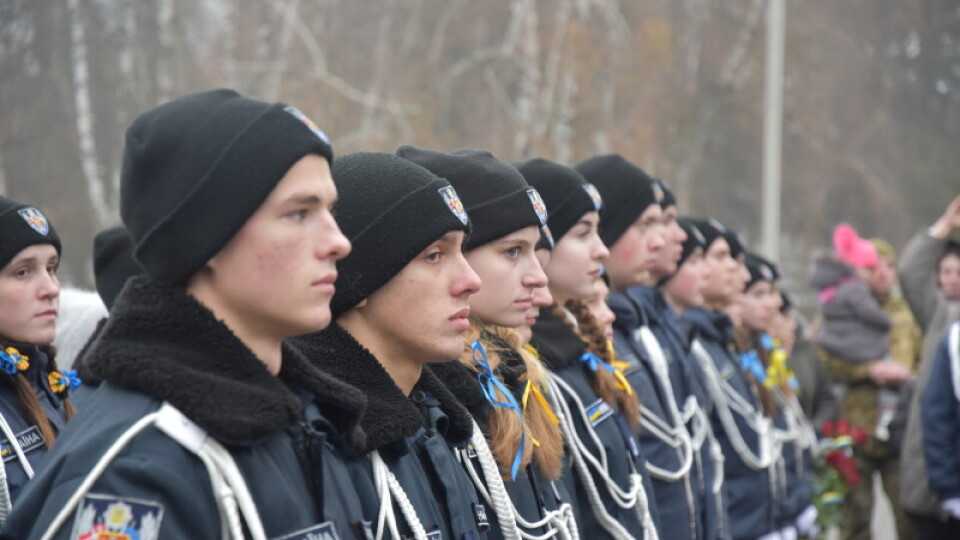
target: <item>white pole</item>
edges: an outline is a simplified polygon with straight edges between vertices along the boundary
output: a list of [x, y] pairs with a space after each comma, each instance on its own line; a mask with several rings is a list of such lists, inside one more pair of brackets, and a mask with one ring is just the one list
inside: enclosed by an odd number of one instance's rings
[[767, 5], [765, 83], [763, 149], [763, 178], [761, 250], [763, 254], [775, 261], [779, 261], [780, 217], [781, 203], [780, 198], [783, 98], [785, 15], [785, 0], [768, 0]]

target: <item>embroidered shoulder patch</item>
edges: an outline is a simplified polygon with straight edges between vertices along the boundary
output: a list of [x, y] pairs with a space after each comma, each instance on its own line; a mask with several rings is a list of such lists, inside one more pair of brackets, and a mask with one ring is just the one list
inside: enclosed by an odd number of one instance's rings
[[592, 426], [596, 426], [600, 423], [613, 415], [614, 411], [602, 398], [598, 398], [598, 399], [586, 407], [585, 410], [586, 415]]
[[19, 215], [25, 220], [28, 225], [40, 234], [46, 236], [49, 232], [49, 222], [42, 212], [40, 212], [37, 208], [29, 207], [18, 211]]
[[284, 109], [284, 111], [290, 114], [299, 120], [313, 133], [322, 141], [326, 144], [331, 145], [330, 140], [326, 133], [319, 128], [313, 121], [298, 109], [291, 105], [287, 105]]
[[271, 539], [272, 540], [340, 540], [340, 537], [333, 522], [327, 521], [304, 529]]
[[163, 513], [163, 506], [156, 502], [111, 495], [89, 493], [79, 505], [70, 538], [81, 540], [98, 540], [102, 539], [119, 540], [158, 540]]
[[446, 186], [438, 190], [451, 212], [465, 225], [468, 223], [468, 216], [462, 203], [458, 195], [452, 186]]
[[477, 527], [480, 532], [486, 532], [490, 528], [490, 524], [487, 515], [486, 507], [481, 503], [473, 503], [472, 505]]
[[[39, 428], [35, 426], [31, 427], [17, 434], [16, 435], [17, 442], [25, 454], [43, 446], [45, 441]], [[0, 457], [6, 462], [17, 459], [17, 455], [8, 439], [3, 439], [0, 443]]]
[[548, 215], [547, 207], [538, 191], [533, 188], [527, 189], [527, 194], [531, 202], [533, 209], [539, 220], [541, 227], [546, 223]]
[[595, 211], [600, 211], [602, 207], [602, 197], [598, 189], [592, 183], [587, 183], [582, 186], [584, 190], [590, 197], [592, 199]]

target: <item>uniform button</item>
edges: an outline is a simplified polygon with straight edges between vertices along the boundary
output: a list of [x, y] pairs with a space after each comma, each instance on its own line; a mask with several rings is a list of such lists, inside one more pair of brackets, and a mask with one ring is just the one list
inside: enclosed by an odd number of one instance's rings
[[423, 402], [425, 398], [424, 392], [417, 390], [411, 394], [410, 398], [414, 403], [419, 404]]
[[425, 438], [431, 438], [435, 435], [435, 431], [432, 429], [427, 429], [424, 434]]

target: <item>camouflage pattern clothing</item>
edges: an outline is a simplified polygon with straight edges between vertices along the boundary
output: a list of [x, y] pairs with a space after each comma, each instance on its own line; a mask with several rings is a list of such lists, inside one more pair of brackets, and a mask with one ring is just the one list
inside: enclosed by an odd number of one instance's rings
[[[849, 493], [845, 502], [846, 518], [843, 537], [850, 539], [870, 539], [870, 521], [873, 498], [872, 478], [875, 471], [880, 473], [885, 491], [891, 502], [895, 512], [899, 539], [906, 540], [914, 538], [899, 502], [899, 449], [892, 447], [888, 442], [877, 439], [874, 432], [879, 417], [878, 396], [879, 388], [869, 377], [869, 363], [852, 364], [828, 353], [821, 348], [819, 352], [825, 366], [835, 381], [847, 384], [847, 391], [840, 407], [840, 418], [847, 421], [852, 428], [859, 427], [869, 434], [867, 442], [856, 450], [856, 458], [862, 481]], [[890, 355], [895, 361], [909, 367], [914, 374], [918, 366], [922, 347], [922, 334], [906, 302], [897, 295], [874, 295], [891, 320]]]

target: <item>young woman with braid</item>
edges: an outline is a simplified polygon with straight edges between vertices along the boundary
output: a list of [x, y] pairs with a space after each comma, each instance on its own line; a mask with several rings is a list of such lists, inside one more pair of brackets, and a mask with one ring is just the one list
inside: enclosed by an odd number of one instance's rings
[[57, 435], [74, 412], [67, 393], [79, 383], [73, 372], [58, 372], [51, 345], [55, 335], [60, 290], [57, 275], [61, 246], [57, 233], [43, 214], [35, 208], [0, 196], [0, 424], [2, 444], [0, 467], [0, 523], [5, 519], [22, 488], [34, 475], [34, 470], [54, 442]]
[[784, 535], [798, 534], [802, 537], [815, 537], [819, 530], [816, 524], [817, 510], [812, 504], [813, 489], [810, 478], [813, 451], [817, 444], [817, 436], [801, 407], [795, 392], [796, 379], [787, 364], [787, 354], [768, 333], [782, 302], [778, 289], [779, 272], [775, 265], [756, 254], [748, 253], [744, 260], [750, 277], [737, 301], [740, 319], [734, 334], [737, 350], [755, 372], [755, 377], [768, 392], [774, 404], [771, 454], [777, 458], [772, 471], [774, 497], [778, 505], [777, 523]]
[[598, 234], [600, 195], [577, 171], [542, 159], [536, 159], [517, 166], [527, 179], [543, 196], [550, 211], [548, 223], [556, 241], [546, 272], [554, 304], [544, 308], [533, 330], [532, 344], [551, 373], [548, 396], [561, 422], [572, 469], [565, 477], [569, 489], [577, 498], [582, 530], [590, 532], [591, 538], [659, 538], [659, 518], [646, 472], [646, 463], [634, 436], [638, 420], [638, 402], [633, 390], [622, 374], [606, 361], [610, 359], [605, 337], [583, 302], [594, 293], [594, 282], [600, 278], [603, 262], [609, 254]]
[[530, 187], [514, 167], [483, 151], [465, 150], [443, 153], [407, 145], [399, 148], [397, 154], [447, 179], [460, 195], [473, 228], [464, 246], [464, 256], [485, 285], [470, 298], [470, 323], [460, 361], [429, 366], [472, 415], [475, 425], [470, 447], [459, 449], [458, 458], [472, 480], [482, 501], [493, 511], [487, 537], [512, 539], [555, 537], [561, 539], [579, 538], [570, 497], [559, 493], [554, 483], [560, 477], [563, 452], [562, 436], [556, 419], [543, 394], [547, 372], [533, 355], [524, 349], [521, 336], [513, 329], [522, 326], [533, 303], [534, 290], [546, 287], [547, 279], [535, 253], [546, 218], [546, 207], [536, 190]]

